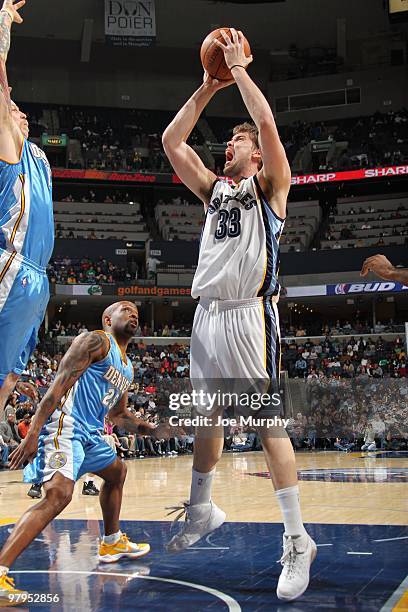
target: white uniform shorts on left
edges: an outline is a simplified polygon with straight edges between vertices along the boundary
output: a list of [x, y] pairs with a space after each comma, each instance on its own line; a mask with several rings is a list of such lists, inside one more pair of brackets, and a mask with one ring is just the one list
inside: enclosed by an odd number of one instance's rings
[[217, 386], [221, 386], [223, 391], [241, 392], [255, 385], [256, 389], [268, 390], [269, 386], [277, 388], [279, 380], [280, 362], [280, 349], [279, 318], [276, 304], [269, 298], [252, 298], [245, 300], [233, 300], [201, 299], [195, 314], [191, 338], [190, 359], [190, 376], [194, 390], [209, 389], [215, 391]]

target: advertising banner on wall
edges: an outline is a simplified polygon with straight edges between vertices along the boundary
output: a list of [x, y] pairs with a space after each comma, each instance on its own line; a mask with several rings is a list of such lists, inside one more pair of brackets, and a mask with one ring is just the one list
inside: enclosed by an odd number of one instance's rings
[[[177, 175], [168, 173], [116, 172], [111, 172], [89, 169], [85, 170], [53, 168], [53, 178], [84, 180], [94, 180], [116, 182], [126, 182], [160, 184], [181, 184], [181, 181]], [[388, 178], [408, 176], [408, 165], [396, 166], [354, 170], [349, 171], [333, 172], [292, 176], [291, 182], [293, 187], [300, 186], [360, 180], [370, 180], [382, 178]]]
[[128, 47], [150, 46], [155, 42], [156, 34], [155, 0], [105, 0], [105, 35], [107, 43], [113, 46]]
[[[166, 297], [175, 298], [191, 296], [191, 286], [166, 286], [127, 284], [113, 285], [87, 285], [83, 284], [69, 285], [55, 284], [55, 295], [76, 296], [105, 296], [120, 297], [125, 299], [143, 297]], [[329, 285], [320, 285], [289, 287], [282, 289], [281, 298], [298, 298], [322, 296], [346, 296], [358, 294], [393, 293], [401, 293], [408, 292], [408, 286], [389, 281], [373, 281], [375, 282], [345, 283]]]
[[287, 298], [294, 298], [320, 296], [342, 296], [358, 294], [389, 293], [404, 292], [408, 292], [408, 287], [399, 283], [388, 281], [375, 281], [373, 282], [341, 283], [337, 284], [305, 286], [287, 287], [281, 295]]

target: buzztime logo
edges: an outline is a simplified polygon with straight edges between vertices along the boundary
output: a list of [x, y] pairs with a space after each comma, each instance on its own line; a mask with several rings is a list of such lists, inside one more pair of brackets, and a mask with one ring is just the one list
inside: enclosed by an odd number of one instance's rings
[[371, 283], [338, 284], [334, 286], [328, 286], [328, 294], [343, 295], [354, 293], [370, 293], [385, 292], [404, 291], [408, 290], [408, 287], [399, 283], [389, 282], [375, 282]]

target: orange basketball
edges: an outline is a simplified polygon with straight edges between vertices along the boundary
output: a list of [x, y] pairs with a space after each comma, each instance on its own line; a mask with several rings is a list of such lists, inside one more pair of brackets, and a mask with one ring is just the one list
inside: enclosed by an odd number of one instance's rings
[[[231, 72], [226, 65], [223, 50], [213, 41], [218, 40], [222, 43], [226, 44], [221, 32], [222, 29], [232, 40], [232, 35], [229, 28], [219, 28], [208, 34], [202, 44], [200, 54], [202, 65], [211, 77], [221, 81], [227, 81], [233, 79]], [[244, 36], [244, 50], [247, 57], [251, 55], [250, 45]]]

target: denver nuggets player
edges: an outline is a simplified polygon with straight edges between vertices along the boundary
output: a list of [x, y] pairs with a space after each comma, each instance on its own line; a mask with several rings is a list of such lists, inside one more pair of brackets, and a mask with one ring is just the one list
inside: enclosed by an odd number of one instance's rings
[[13, 581], [7, 575], [10, 566], [33, 540], [70, 502], [76, 481], [87, 472], [95, 473], [103, 479], [100, 495], [105, 534], [99, 549], [99, 561], [114, 562], [123, 557], [137, 558], [149, 552], [149, 544], [133, 544], [119, 529], [119, 518], [126, 468], [103, 438], [104, 418], [109, 412], [109, 419], [130, 431], [154, 432], [155, 427], [135, 417], [127, 408], [127, 391], [133, 380], [133, 366], [126, 354], [127, 346], [138, 325], [138, 310], [131, 302], [118, 302], [107, 308], [103, 314], [103, 331], [85, 332], [76, 338], [62, 360], [55, 380], [40, 403], [27, 436], [10, 457], [11, 469], [18, 469], [26, 460], [30, 461], [24, 471], [24, 481], [44, 483], [45, 498], [25, 513], [17, 523], [0, 553], [0, 606], [16, 591]]
[[[52, 253], [54, 240], [51, 171], [46, 155], [35, 144], [28, 142], [29, 130], [26, 115], [11, 101], [6, 70], [7, 57], [10, 46], [10, 32], [12, 24], [23, 22], [19, 12], [26, 1], [5, 0], [0, 13], [0, 251], [0, 415], [6, 402], [36, 345], [38, 330], [43, 320], [49, 297], [48, 281], [45, 270]], [[20, 383], [22, 392], [33, 394], [29, 386]]]
[[[195, 314], [191, 342], [191, 379], [198, 379], [262, 379], [277, 380], [279, 375], [279, 324], [277, 306], [279, 295], [278, 271], [279, 265], [279, 242], [286, 214], [286, 204], [291, 181], [290, 169], [270, 107], [262, 93], [246, 72], [246, 67], [253, 59], [245, 57], [242, 33], [231, 28], [232, 40], [224, 33], [224, 43], [219, 42], [234, 80], [226, 83], [217, 82], [205, 74], [203, 83], [178, 113], [163, 135], [164, 148], [176, 172], [185, 184], [203, 201], [206, 215], [201, 241], [198, 265], [192, 288], [192, 296], [201, 299]], [[285, 600], [297, 599], [306, 589], [309, 582], [310, 566], [316, 555], [316, 545], [304, 529], [301, 516], [295, 459], [291, 443], [284, 431], [276, 436], [261, 428], [260, 433], [266, 458], [282, 513], [285, 530], [283, 541], [282, 570], [277, 589], [278, 598]], [[247, 109], [255, 125], [245, 123], [236, 127], [227, 146], [224, 174], [234, 180], [232, 184], [216, 177], [214, 173], [207, 169], [194, 151], [186, 142], [201, 113], [216, 92], [234, 81], [237, 85]], [[208, 431], [196, 430], [190, 502], [186, 506], [186, 520], [181, 529], [168, 544], [168, 550], [178, 553], [224, 523], [225, 513], [211, 501], [211, 489], [215, 468], [223, 450], [223, 430], [216, 436], [210, 436]]]

